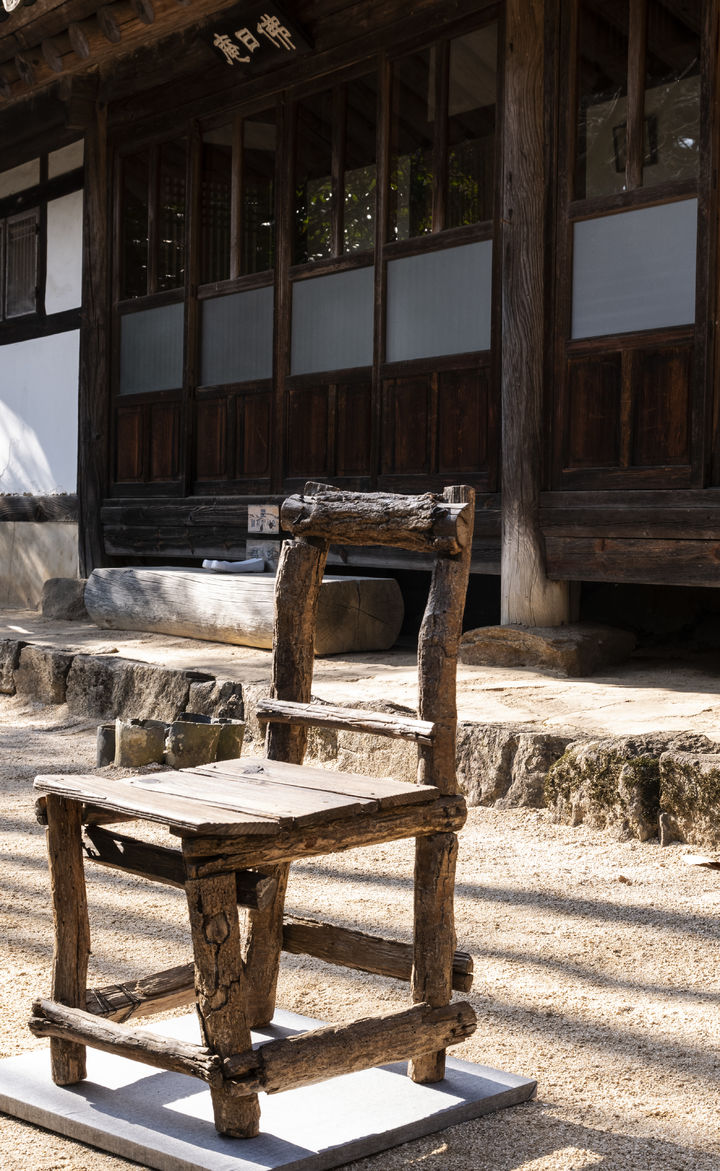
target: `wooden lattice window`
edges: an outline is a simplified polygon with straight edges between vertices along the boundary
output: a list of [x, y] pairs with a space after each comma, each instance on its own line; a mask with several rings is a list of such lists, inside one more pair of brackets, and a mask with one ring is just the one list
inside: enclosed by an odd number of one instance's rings
[[39, 209], [35, 208], [0, 221], [0, 271], [2, 275], [2, 288], [0, 298], [0, 309], [3, 319], [12, 319], [34, 313], [37, 309]]

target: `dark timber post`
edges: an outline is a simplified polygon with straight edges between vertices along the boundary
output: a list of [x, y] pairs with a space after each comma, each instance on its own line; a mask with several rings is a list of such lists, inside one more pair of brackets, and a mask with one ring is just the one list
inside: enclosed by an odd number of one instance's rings
[[98, 102], [85, 134], [82, 305], [80, 344], [78, 456], [79, 538], [79, 564], [81, 576], [88, 576], [93, 569], [105, 563], [100, 514], [101, 503], [106, 491], [109, 419], [109, 325], [107, 313], [109, 250], [109, 217], [106, 107]]
[[569, 620], [568, 585], [547, 580], [544, 549], [539, 523], [539, 497], [542, 485], [544, 428], [543, 397], [545, 287], [544, 283], [545, 207], [544, 30], [545, 0], [507, 0], [505, 11], [505, 96], [503, 157], [502, 362], [502, 503], [501, 622], [534, 626], [559, 625]]

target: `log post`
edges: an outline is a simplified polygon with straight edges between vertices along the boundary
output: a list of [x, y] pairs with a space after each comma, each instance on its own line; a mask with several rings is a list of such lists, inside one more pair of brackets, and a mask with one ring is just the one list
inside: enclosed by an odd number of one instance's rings
[[[236, 901], [235, 876], [230, 874], [200, 880], [188, 879], [185, 885], [189, 911], [195, 968], [196, 1004], [205, 1046], [220, 1058], [227, 1058], [251, 1046], [250, 1030], [246, 1015], [245, 984]], [[233, 1137], [250, 1138], [258, 1133], [260, 1112], [257, 1094], [233, 1099], [226, 1086], [211, 1086], [215, 1126], [219, 1133]]]
[[[310, 703], [314, 661], [314, 630], [320, 589], [329, 545], [325, 541], [297, 539], [283, 544], [277, 575], [272, 686], [272, 698]], [[272, 905], [265, 910], [249, 911], [244, 944], [244, 955], [249, 1001], [249, 1020], [254, 1028], [269, 1023], [274, 1013], [282, 941], [284, 904], [290, 866], [284, 862], [271, 872], [277, 883], [277, 892]], [[302, 764], [308, 731], [305, 726], [269, 723], [266, 735], [266, 755], [270, 759]]]
[[501, 623], [534, 626], [557, 626], [571, 620], [568, 583], [552, 582], [546, 576], [544, 545], [539, 522], [539, 499], [544, 475], [543, 452], [545, 434], [543, 400], [545, 293], [545, 151], [544, 18], [545, 0], [508, 0], [505, 9], [505, 108], [503, 144], [502, 221], [502, 495]]
[[[85, 1008], [90, 935], [81, 838], [81, 804], [49, 794], [47, 798], [47, 843], [55, 935], [51, 998], [71, 1008]], [[70, 1085], [86, 1078], [85, 1045], [52, 1037], [50, 1043], [52, 1079], [58, 1085]]]
[[[472, 534], [471, 530], [462, 551], [457, 555], [438, 558], [433, 573], [428, 601], [421, 628], [418, 646], [419, 696], [419, 719], [432, 721], [436, 728], [432, 745], [419, 745], [418, 783], [436, 785], [444, 795], [457, 793], [455, 756], [457, 719], [456, 692], [457, 657], [471, 560]], [[453, 904], [457, 838], [452, 832], [416, 837], [414, 896], [414, 954], [412, 976], [412, 1000], [440, 1007], [451, 1000], [455, 940]], [[410, 1063], [409, 1072], [415, 1082], [433, 1082], [443, 1079], [445, 1066], [445, 1050], [417, 1055]], [[445, 490], [445, 498], [452, 503], [468, 503], [473, 516], [475, 495], [472, 488], [456, 487]]]
[[86, 577], [105, 560], [100, 510], [107, 486], [107, 449], [110, 413], [110, 358], [109, 345], [110, 325], [107, 311], [108, 297], [110, 241], [106, 108], [98, 103], [95, 108], [95, 118], [85, 133], [85, 174], [83, 240], [82, 312], [80, 336], [80, 353], [78, 427], [79, 564], [81, 576]]

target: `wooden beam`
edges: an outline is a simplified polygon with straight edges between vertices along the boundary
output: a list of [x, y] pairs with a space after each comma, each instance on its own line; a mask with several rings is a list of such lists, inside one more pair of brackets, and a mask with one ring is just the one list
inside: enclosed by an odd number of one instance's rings
[[544, 414], [545, 230], [545, 194], [551, 178], [545, 174], [545, 0], [508, 0], [505, 10], [505, 59], [502, 191], [502, 485], [501, 622], [554, 627], [570, 619], [568, 586], [548, 580], [538, 516], [540, 492], [543, 486], [545, 421]]
[[195, 998], [194, 983], [194, 964], [190, 962], [137, 980], [90, 989], [86, 993], [85, 1011], [95, 1016], [121, 1023], [135, 1017], [144, 1017], [193, 1003]]
[[410, 496], [381, 493], [370, 494], [335, 490], [330, 485], [310, 483], [305, 486], [303, 496], [290, 496], [281, 507], [281, 526], [296, 536], [325, 540], [335, 545], [379, 545], [435, 553], [457, 554], [472, 541], [473, 508], [470, 504], [446, 502], [442, 496], [428, 492], [420, 496]]
[[[289, 953], [310, 955], [325, 962], [410, 982], [413, 962], [413, 945], [301, 917], [286, 916], [283, 931], [283, 950]], [[473, 981], [473, 959], [467, 952], [454, 951], [452, 970], [452, 988], [456, 991], [469, 992]]]
[[227, 1057], [222, 1070], [239, 1094], [252, 1094], [260, 1091], [275, 1093], [378, 1065], [404, 1060], [420, 1046], [428, 1049], [460, 1043], [474, 1032], [477, 1025], [475, 1012], [469, 1004], [460, 1002], [438, 1008], [425, 1004], [417, 1004], [405, 1011], [357, 1021], [347, 1025], [331, 1026], [267, 1043], [257, 1048]]
[[339, 708], [315, 704], [303, 704], [277, 700], [263, 699], [258, 702], [255, 714], [260, 722], [283, 723], [314, 727], [326, 727], [361, 732], [428, 744], [432, 743], [435, 728], [433, 723], [395, 714]]
[[68, 524], [77, 523], [78, 515], [78, 497], [75, 493], [53, 496], [13, 495], [0, 495], [0, 522], [48, 522]]
[[211, 1087], [222, 1086], [221, 1060], [208, 1049], [142, 1030], [129, 1028], [98, 1017], [77, 1008], [70, 1008], [51, 1000], [41, 999], [33, 1003], [33, 1015], [29, 1022], [30, 1031], [36, 1036], [60, 1039], [67, 1044], [88, 1045], [106, 1052], [117, 1054], [154, 1067], [193, 1076], [209, 1083]]
[[[87, 858], [100, 865], [181, 889], [185, 881], [185, 868], [181, 852], [176, 849], [153, 845], [128, 836], [94, 826], [85, 828], [83, 844]], [[250, 908], [262, 910], [270, 905], [276, 892], [276, 882], [273, 877], [246, 870], [236, 872], [237, 904]]]
[[426, 834], [453, 832], [463, 827], [467, 817], [466, 801], [460, 796], [449, 796], [422, 805], [378, 810], [372, 813], [357, 813], [353, 818], [350, 834], [347, 818], [314, 826], [307, 833], [298, 827], [291, 833], [282, 831], [257, 837], [251, 842], [232, 842], [232, 852], [228, 854], [228, 837], [192, 835], [183, 838], [183, 848], [187, 864], [198, 876], [253, 866], [265, 866], [413, 836], [422, 836]]
[[[376, 936], [326, 923], [294, 916], [286, 916], [283, 923], [282, 950], [290, 954], [308, 955], [331, 964], [409, 982], [411, 978], [413, 955], [412, 944]], [[194, 964], [190, 962], [137, 980], [90, 989], [86, 993], [85, 1010], [93, 1015], [120, 1022], [161, 1012], [194, 1003]], [[452, 984], [453, 990], [466, 993], [471, 990], [473, 979], [473, 959], [466, 951], [456, 951], [454, 955]]]

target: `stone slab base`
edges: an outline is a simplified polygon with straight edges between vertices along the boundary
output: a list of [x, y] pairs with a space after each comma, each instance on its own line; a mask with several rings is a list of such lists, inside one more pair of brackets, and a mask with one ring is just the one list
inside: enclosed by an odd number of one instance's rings
[[[203, 1083], [183, 1075], [159, 1071], [121, 1057], [88, 1049], [88, 1080], [73, 1087], [55, 1087], [50, 1078], [48, 1049], [0, 1061], [0, 1109], [21, 1119], [162, 1171], [321, 1171], [526, 1100], [536, 1093], [534, 1080], [449, 1058], [446, 1079], [434, 1086], [417, 1086], [405, 1075], [405, 1065], [392, 1065], [339, 1077], [326, 1082], [273, 1095], [261, 1095], [261, 1134], [249, 1141], [219, 1137], [213, 1126], [209, 1092]], [[317, 1027], [322, 1023], [287, 1012], [278, 1012], [271, 1026], [253, 1036], [259, 1042]], [[156, 1024], [156, 1031], [198, 1043], [200, 1035], [193, 1015]]]
[[464, 664], [516, 667], [526, 666], [541, 667], [569, 677], [588, 676], [611, 665], [625, 660], [632, 652], [636, 644], [635, 635], [628, 631], [607, 626], [582, 623], [555, 627], [529, 627], [514, 625], [481, 627], [467, 632], [462, 636], [459, 652], [459, 661]]

